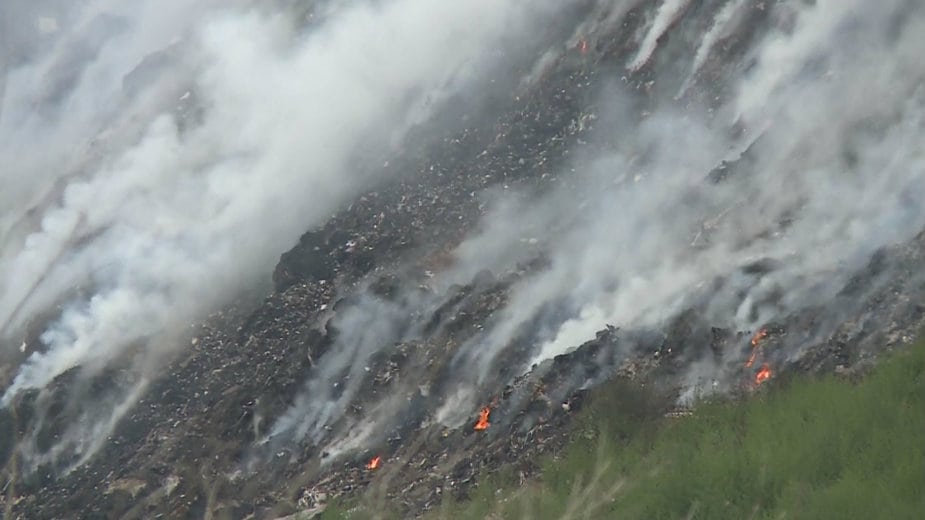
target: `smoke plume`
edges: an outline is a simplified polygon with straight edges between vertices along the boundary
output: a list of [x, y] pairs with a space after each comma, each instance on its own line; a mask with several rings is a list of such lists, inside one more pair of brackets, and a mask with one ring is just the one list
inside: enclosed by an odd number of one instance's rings
[[[301, 232], [320, 224], [358, 193], [384, 181], [378, 169], [415, 126], [426, 124], [458, 93], [485, 93], [492, 68], [505, 64], [504, 45], [530, 37], [560, 12], [562, 3], [549, 0], [430, 2], [425, 0], [331, 3], [293, 12], [239, 2], [96, 2], [54, 5], [53, 15], [12, 3], [2, 13], [33, 20], [38, 33], [7, 35], [4, 82], [0, 83], [0, 206], [0, 360], [14, 367], [0, 402], [5, 407], [31, 389], [41, 393], [75, 368], [85, 380], [113, 367], [132, 368], [100, 408], [75, 405], [77, 417], [48, 454], [22, 448], [32, 466], [63, 458], [76, 465], [87, 459], [181, 343], [187, 325], [259, 281]], [[301, 392], [262, 436], [263, 444], [306, 440], [321, 444], [362, 387], [370, 358], [401, 341], [427, 340], [431, 311], [449, 299], [453, 285], [472, 283], [481, 272], [510, 273], [526, 262], [534, 266], [511, 285], [503, 306], [452, 352], [446, 377], [429, 396], [435, 421], [456, 427], [476, 410], [513, 350], [527, 348], [510, 372], [518, 376], [580, 346], [608, 327], [656, 330], [696, 305], [714, 325], [744, 332], [809, 306], [826, 304], [877, 249], [906, 240], [925, 228], [925, 151], [920, 147], [925, 130], [925, 10], [914, 0], [789, 2], [601, 0], [565, 46], [605, 47], [594, 31], [636, 24], [624, 62], [595, 93], [580, 124], [592, 128], [574, 147], [552, 185], [482, 195], [493, 208], [454, 251], [455, 264], [436, 274], [426, 295], [410, 284], [387, 300], [368, 293], [365, 281], [331, 321], [335, 344], [314, 364]], [[407, 399], [395, 394], [371, 404], [367, 423], [329, 445], [331, 453], [355, 449], [380, 432], [371, 425], [394, 420]], [[682, 383], [692, 389], [703, 377], [724, 381], [726, 366], [694, 359]], [[564, 50], [557, 47], [540, 54], [520, 84], [537, 81]], [[435, 372], [422, 372], [403, 385], [428, 387]], [[758, 263], [769, 267], [757, 275], [745, 269]], [[783, 355], [798, 358], [799, 344]], [[29, 337], [37, 322], [39, 342]]]
[[[523, 192], [492, 198], [495, 209], [483, 219], [479, 232], [468, 237], [455, 251], [456, 265], [437, 276], [436, 287], [468, 282], [481, 270], [503, 273], [528, 260], [542, 256], [545, 267], [530, 273], [512, 287], [506, 305], [454, 353], [452, 383], [444, 385], [443, 405], [434, 415], [447, 426], [458, 426], [480, 406], [481, 384], [497, 384], [497, 373], [512, 357], [505, 355], [526, 339], [532, 350], [516, 373], [523, 373], [590, 340], [607, 327], [657, 330], [694, 305], [701, 308], [712, 325], [745, 332], [804, 308], [827, 304], [878, 248], [906, 241], [925, 227], [925, 207], [915, 194], [925, 191], [925, 156], [918, 144], [925, 129], [925, 69], [915, 55], [924, 43], [925, 14], [920, 7], [899, 0], [875, 6], [835, 0], [808, 5], [780, 4], [769, 17], [774, 23], [741, 59], [723, 89], [697, 83], [698, 72], [708, 65], [720, 39], [730, 31], [747, 31], [744, 9], [758, 9], [735, 1], [715, 3], [717, 11], [702, 31], [675, 30], [684, 43], [675, 43], [670, 54], [683, 60], [661, 61], [656, 44], [689, 5], [669, 0], [656, 6], [625, 68], [632, 71], [650, 66], [653, 85], [645, 94], [615, 82], [598, 93], [597, 111], [608, 113], [591, 132], [598, 145], [576, 153], [556, 187], [543, 193]], [[692, 360], [686, 382], [690, 389], [703, 379], [727, 382], [729, 369], [707, 360]], [[689, 102], [684, 93], [707, 94], [708, 104]], [[759, 275], [747, 273], [749, 265], [775, 266]], [[781, 357], [795, 360], [802, 353], [796, 345]], [[297, 405], [286, 415], [303, 416], [304, 406]], [[613, 8], [625, 14], [624, 3]]]
[[[18, 19], [37, 28], [5, 39], [7, 67], [0, 125], [0, 206], [0, 333], [6, 346], [3, 359], [13, 362], [28, 354], [1, 396], [5, 407], [26, 389], [41, 389], [77, 366], [88, 377], [130, 354], [127, 364], [144, 374], [161, 365], [181, 342], [184, 327], [267, 276], [272, 265], [305, 229], [321, 223], [355, 193], [385, 180], [361, 167], [399, 145], [407, 129], [426, 120], [452, 94], [474, 87], [503, 53], [496, 52], [508, 38], [526, 33], [559, 8], [551, 1], [514, 1], [431, 2], [419, 0], [316, 5], [294, 21], [291, 11], [245, 2], [142, 1], [129, 3], [100, 0], [78, 3], [47, 3], [48, 12], [24, 2], [4, 6], [4, 27]], [[21, 342], [35, 317], [52, 315], [35, 342]], [[82, 431], [77, 423], [66, 437], [99, 437], [106, 432]], [[128, 384], [135, 389], [144, 384], [141, 376]]]
[[[907, 240], [925, 227], [925, 206], [916, 194], [925, 189], [925, 155], [918, 144], [925, 130], [925, 67], [914, 56], [924, 43], [925, 12], [902, 0], [874, 6], [861, 2], [822, 1], [796, 8], [793, 26], [770, 31], [753, 49], [750, 69], [734, 78], [730, 94], [714, 106], [698, 107], [662, 99], [638, 120], [631, 119], [635, 93], [622, 86], [603, 91], [600, 106], [624, 112], [614, 123], [593, 129], [599, 138], [615, 144], [574, 165], [562, 188], [527, 202], [503, 202], [479, 234], [458, 248], [463, 265], [484, 258], [505, 258], [498, 250], [542, 230], [549, 267], [520, 281], [493, 327], [463, 348], [461, 367], [473, 367], [461, 380], [484, 379], [514, 339], [543, 322], [551, 332], [537, 341], [533, 357], [525, 361], [521, 371], [580, 346], [609, 325], [629, 329], [663, 326], [689, 306], [705, 301], [710, 323], [735, 330], [751, 330], [796, 310], [833, 299], [837, 290], [880, 248]], [[651, 42], [682, 10], [686, 2], [665, 1], [628, 66], [632, 70], [650, 61]], [[717, 13], [713, 27], [692, 44], [693, 75], [703, 67], [720, 31], [729, 24], [740, 2], [729, 2]], [[661, 68], [655, 63], [656, 93], [677, 92], [679, 81], [690, 86], [690, 80], [673, 74], [675, 62]], [[780, 267], [761, 277], [729, 277], [742, 268], [759, 261]], [[570, 315], [551, 324], [545, 311], [552, 301]], [[732, 172], [719, 183], [710, 179], [729, 165]], [[706, 376], [722, 377], [723, 367], [708, 367]], [[470, 415], [479, 403], [470, 403], [464, 412]], [[470, 251], [489, 251], [488, 255], [470, 255]]]

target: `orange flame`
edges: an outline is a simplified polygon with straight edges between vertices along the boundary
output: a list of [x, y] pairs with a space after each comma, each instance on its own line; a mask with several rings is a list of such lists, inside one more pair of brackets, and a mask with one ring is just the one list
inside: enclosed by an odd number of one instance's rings
[[760, 385], [772, 377], [772, 372], [768, 364], [765, 362], [756, 374], [755, 377], [755, 384]]
[[367, 470], [374, 470], [378, 468], [380, 464], [381, 460], [381, 456], [377, 455], [368, 462], [365, 466]]
[[489, 420], [489, 416], [491, 411], [490, 407], [485, 406], [479, 413], [479, 417], [478, 420], [474, 426], [474, 430], [479, 431], [486, 430], [490, 425]]
[[745, 365], [746, 368], [751, 368], [755, 362], [762, 340], [768, 336], [768, 332], [766, 328], [760, 328], [754, 335], [751, 340], [751, 344], [753, 348], [750, 356], [746, 362]]

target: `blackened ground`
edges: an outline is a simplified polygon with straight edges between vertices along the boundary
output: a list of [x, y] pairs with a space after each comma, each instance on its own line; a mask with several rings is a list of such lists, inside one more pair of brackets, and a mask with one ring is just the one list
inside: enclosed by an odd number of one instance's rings
[[[535, 81], [481, 107], [470, 120], [434, 137], [422, 134], [382, 168], [395, 169], [400, 180], [363, 195], [320, 228], [308, 231], [294, 248], [283, 255], [273, 274], [276, 291], [256, 306], [232, 306], [196, 327], [190, 347], [158, 377], [94, 459], [65, 475], [59, 466], [47, 466], [30, 475], [18, 475], [11, 442], [38, 429], [42, 447], [50, 446], [60, 432], [61, 424], [37, 425], [33, 419], [38, 406], [53, 410], [66, 399], [71, 375], [63, 375], [41, 404], [36, 393], [26, 395], [11, 411], [0, 411], [0, 459], [15, 476], [0, 497], [12, 518], [269, 518], [320, 508], [333, 499], [374, 491], [409, 517], [438, 505], [445, 495], [463, 496], [486, 473], [511, 465], [526, 478], [538, 471], [532, 459], [562, 446], [589, 387], [617, 376], [640, 385], [677, 380], [693, 359], [709, 354], [719, 363], [740, 363], [742, 343], [755, 332], [715, 328], [695, 304], [663, 330], [601, 330], [595, 339], [522, 375], [504, 371], [517, 360], [501, 359], [482, 400], [491, 407], [490, 428], [476, 433], [470, 423], [450, 429], [428, 421], [438, 403], [429, 402], [426, 391], [405, 386], [412, 373], [438, 386], [452, 368], [452, 353], [505, 304], [509, 286], [536, 267], [529, 265], [510, 273], [487, 273], [441, 297], [429, 317], [424, 340], [403, 342], [369, 360], [369, 374], [346, 416], [330, 425], [332, 437], [346, 430], [384, 395], [407, 395], [410, 403], [370, 447], [331, 461], [311, 443], [296, 444], [259, 458], [257, 468], [247, 466], [271, 422], [289, 407], [318, 361], [334, 346], [339, 333], [328, 318], [370, 280], [377, 298], [389, 299], [392, 286], [426, 285], [426, 272], [446, 265], [449, 250], [476, 226], [485, 209], [481, 195], [488, 188], [523, 187], [541, 191], [555, 185], [570, 157], [586, 147], [605, 146], [588, 135], [600, 113], [595, 95], [614, 78], [626, 76], [639, 117], [658, 103], [657, 89], [678, 89], [654, 81], [657, 62], [672, 63], [671, 54], [690, 50], [682, 38], [669, 31], [651, 65], [629, 75], [623, 67], [636, 48], [632, 38], [654, 6], [643, 1], [615, 27], [600, 26], [581, 37], [588, 46], [579, 45], [562, 29], [555, 59], [541, 69]], [[914, 273], [925, 264], [925, 233], [907, 244], [883, 251], [845, 287], [838, 305], [807, 309], [768, 325], [758, 364], [772, 362], [780, 369], [854, 371], [881, 349], [908, 342], [925, 317], [925, 289], [891, 273]], [[699, 80], [721, 89], [725, 78], [739, 73], [741, 55], [764, 30], [768, 10], [755, 8], [744, 30], [718, 45], [719, 53], [703, 68]], [[804, 346], [804, 355], [795, 362], [774, 358], [783, 342]], [[704, 24], [697, 10], [715, 8], [716, 2], [694, 3], [683, 24]], [[734, 164], [720, 166], [708, 180], [719, 183], [739, 167]], [[741, 392], [752, 392], [753, 369], [741, 367]], [[743, 268], [756, 277], [775, 268], [759, 262]], [[121, 376], [114, 367], [96, 379], [103, 387]], [[382, 468], [368, 472], [364, 464], [375, 455], [382, 456]], [[842, 324], [831, 333], [820, 328], [834, 322]], [[707, 95], [693, 88], [689, 96]]]

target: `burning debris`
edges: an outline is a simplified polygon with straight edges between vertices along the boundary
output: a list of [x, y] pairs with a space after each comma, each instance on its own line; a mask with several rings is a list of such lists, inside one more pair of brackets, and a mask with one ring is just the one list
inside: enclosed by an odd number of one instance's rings
[[[757, 358], [762, 352], [765, 341], [769, 335], [769, 331], [767, 327], [762, 327], [753, 335], [750, 341], [752, 348], [750, 355], [745, 364], [745, 368], [752, 368], [755, 363]], [[772, 374], [769, 363], [764, 362], [754, 376], [754, 386], [759, 386], [771, 378]]]
[[772, 372], [768, 363], [763, 364], [755, 375], [754, 381], [756, 386], [763, 384], [765, 382], [772, 377]]
[[[578, 151], [590, 154], [596, 144], [586, 135], [601, 108], [593, 104], [597, 90], [619, 70], [637, 122], [650, 117], [664, 85], [656, 73], [659, 48], [631, 71], [625, 66], [651, 18], [643, 6], [630, 12], [604, 34], [587, 34], [576, 45], [584, 59], [576, 59], [569, 35], [561, 37], [561, 56], [544, 64], [540, 79], [482, 115], [454, 117], [472, 123], [437, 138], [414, 142], [384, 165], [400, 180], [359, 198], [321, 227], [310, 230], [279, 261], [272, 277], [277, 291], [255, 307], [202, 326], [194, 348], [168, 367], [136, 411], [129, 413], [100, 454], [63, 480], [16, 487], [29, 496], [13, 508], [23, 518], [63, 517], [96, 510], [128, 515], [136, 504], [117, 503], [116, 493], [92, 494], [100, 475], [111, 475], [112, 482], [135, 482], [145, 515], [200, 519], [199, 504], [216, 503], [215, 517], [264, 517], [295, 500], [307, 486], [322, 499], [305, 500], [305, 507], [363, 491], [371, 471], [382, 470], [384, 459], [378, 454], [363, 464], [356, 454], [380, 445], [398, 474], [385, 493], [409, 517], [438, 505], [446, 494], [464, 495], [483, 471], [514, 464], [528, 476], [536, 475], [535, 456], [559, 450], [569, 435], [571, 412], [580, 409], [586, 389], [619, 375], [635, 382], [681, 386], [697, 361], [712, 349], [715, 365], [725, 367], [728, 387], [742, 388], [744, 377], [757, 388], [779, 372], [852, 365], [883, 343], [874, 322], [891, 323], [885, 338], [906, 338], [925, 318], [921, 288], [888, 280], [867, 291], [876, 273], [861, 273], [851, 292], [827, 307], [790, 310], [779, 318], [795, 338], [783, 338], [769, 325], [752, 334], [745, 369], [761, 368], [744, 376], [741, 361], [747, 333], [692, 303], [675, 326], [620, 324], [531, 367], [521, 366], [542, 334], [515, 336], [489, 367], [481, 395], [502, 395], [480, 410], [473, 425], [472, 408], [459, 407], [456, 426], [441, 424], [434, 411], [442, 391], [462, 375], [456, 357], [468, 342], [478, 342], [503, 312], [517, 281], [528, 280], [548, 262], [546, 257], [520, 262], [509, 271], [484, 271], [446, 287], [439, 286], [440, 269], [449, 269], [452, 261], [417, 266], [413, 258], [439, 258], [477, 228], [486, 211], [480, 196], [495, 187], [541, 189], [571, 182], [565, 172]], [[363, 298], [407, 311], [381, 349], [359, 362], [339, 343], [350, 331], [337, 321]], [[338, 361], [318, 386], [330, 403], [309, 392], [306, 401], [317, 406], [317, 436], [272, 436], [266, 423], [283, 416], [304, 389], [306, 379], [318, 375], [332, 358]], [[686, 90], [695, 99], [704, 83], [722, 83], [724, 72], [739, 73], [734, 56], [761, 35], [762, 12], [754, 11], [750, 29], [724, 37], [720, 59], [706, 59]], [[896, 262], [895, 273], [916, 273], [925, 262], [924, 235], [888, 253]], [[185, 475], [167, 494], [147, 491], [162, 489], [161, 476], [176, 471], [202, 476], [201, 463], [208, 460], [212, 491]], [[554, 301], [523, 329], [544, 329], [546, 316], [569, 315], [571, 302]], [[31, 407], [46, 406], [44, 394], [30, 393], [19, 404], [18, 417], [30, 417]], [[728, 163], [722, 182], [732, 182], [750, 164], [748, 157]], [[745, 272], [756, 286], [769, 279], [772, 267]], [[793, 352], [798, 346], [807, 354], [795, 363], [766, 355]], [[694, 247], [702, 247], [722, 222], [706, 224]], [[1, 434], [31, 430], [0, 417]], [[63, 379], [46, 393], [63, 402], [68, 388]], [[46, 441], [60, 432], [40, 424], [33, 433]], [[634, 156], [629, 185], [645, 183]], [[680, 46], [683, 39], [658, 37], [653, 43]], [[595, 213], [576, 203], [582, 219], [593, 220]], [[330, 442], [345, 440], [346, 449], [330, 452]], [[472, 435], [469, 426], [477, 432], [492, 428], [492, 435]], [[723, 274], [716, 284], [734, 284]], [[423, 136], [433, 128], [414, 129]], [[833, 332], [830, 323], [845, 323]], [[355, 294], [370, 286], [370, 294]]]
[[472, 428], [476, 431], [483, 431], [488, 429], [490, 425], [489, 418], [491, 411], [490, 407], [486, 406], [480, 410], [478, 419]]
[[365, 468], [370, 471], [375, 470], [379, 467], [382, 460], [381, 456], [377, 456], [373, 457], [370, 461], [366, 463]]
[[762, 326], [753, 336], [750, 342], [752, 349], [750, 355], [745, 364], [745, 368], [751, 368], [754, 364], [758, 355], [759, 355], [763, 342], [768, 336], [768, 330]]

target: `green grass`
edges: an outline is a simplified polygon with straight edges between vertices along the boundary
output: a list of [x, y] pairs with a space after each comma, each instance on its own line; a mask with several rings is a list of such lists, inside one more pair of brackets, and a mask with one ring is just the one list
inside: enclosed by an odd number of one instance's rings
[[832, 376], [820, 378], [799, 377], [770, 383], [751, 399], [700, 403], [692, 416], [676, 419], [661, 418], [656, 398], [620, 382], [598, 391], [582, 414], [575, 436], [563, 453], [544, 461], [541, 480], [518, 487], [505, 473], [486, 477], [466, 502], [448, 503], [431, 518], [464, 519], [506, 518], [561, 519], [723, 519], [906, 519], [925, 518], [925, 344], [890, 356], [857, 383]]

